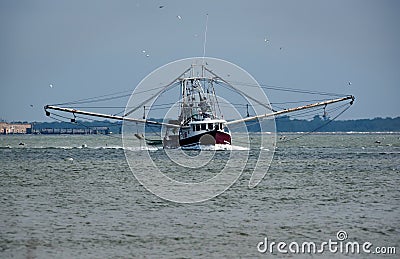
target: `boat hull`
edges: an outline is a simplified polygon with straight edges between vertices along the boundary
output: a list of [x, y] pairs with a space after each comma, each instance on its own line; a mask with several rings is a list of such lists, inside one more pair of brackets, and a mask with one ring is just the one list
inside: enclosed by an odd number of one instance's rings
[[185, 138], [183, 138], [179, 139], [179, 143], [181, 147], [187, 147], [199, 145], [231, 145], [231, 135], [228, 133], [220, 131], [215, 130], [213, 131], [209, 131]]

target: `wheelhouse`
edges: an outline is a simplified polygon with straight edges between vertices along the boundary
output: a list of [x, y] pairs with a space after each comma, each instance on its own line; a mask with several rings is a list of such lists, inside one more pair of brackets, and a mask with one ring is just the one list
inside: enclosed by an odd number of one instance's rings
[[224, 132], [230, 134], [230, 132], [227, 126], [226, 127], [226, 122], [225, 120], [209, 119], [204, 119], [206, 120], [198, 121], [193, 121], [189, 122], [187, 126], [181, 127], [180, 133], [180, 137], [183, 138], [187, 138], [192, 136], [206, 133], [217, 132]]

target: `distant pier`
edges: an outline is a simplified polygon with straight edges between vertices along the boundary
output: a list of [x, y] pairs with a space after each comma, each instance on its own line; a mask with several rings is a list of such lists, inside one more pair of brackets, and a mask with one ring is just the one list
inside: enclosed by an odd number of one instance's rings
[[89, 128], [48, 128], [34, 129], [32, 130], [32, 134], [71, 134], [75, 135], [76, 134], [80, 135], [91, 134], [111, 134], [110, 128], [106, 127], [91, 127]]
[[0, 122], [0, 134], [27, 134], [31, 133], [32, 127], [33, 126], [29, 123], [14, 123]]

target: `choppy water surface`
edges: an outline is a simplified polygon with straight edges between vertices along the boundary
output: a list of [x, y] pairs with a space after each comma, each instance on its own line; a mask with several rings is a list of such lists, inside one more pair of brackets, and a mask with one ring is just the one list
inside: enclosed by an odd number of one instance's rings
[[[349, 241], [370, 242], [375, 246], [394, 246], [400, 254], [400, 134], [329, 134], [305, 136], [299, 139], [278, 144], [270, 170], [260, 185], [253, 189], [247, 188], [252, 169], [247, 168], [239, 180], [227, 191], [214, 199], [196, 204], [178, 204], [165, 201], [148, 192], [133, 176], [127, 164], [120, 136], [32, 136], [26, 135], [0, 136], [0, 257], [33, 258], [121, 258], [145, 257], [153, 258], [198, 257], [242, 257], [251, 258], [268, 256], [257, 251], [257, 244], [265, 238], [277, 242], [322, 242], [331, 239], [336, 240], [336, 233], [340, 230], [346, 230]], [[148, 153], [139, 146], [133, 148], [139, 163]], [[198, 170], [187, 170], [188, 178], [191, 174], [199, 174]], [[222, 160], [225, 151], [220, 151], [217, 155]], [[151, 155], [157, 158], [157, 150]], [[287, 135], [289, 139], [298, 135]], [[168, 174], [173, 177], [173, 169]]]

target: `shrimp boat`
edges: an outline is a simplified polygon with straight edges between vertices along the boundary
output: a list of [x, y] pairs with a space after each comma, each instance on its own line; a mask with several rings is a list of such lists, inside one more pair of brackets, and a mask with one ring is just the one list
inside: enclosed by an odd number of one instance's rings
[[218, 102], [215, 92], [214, 84], [215, 79], [202, 76], [202, 77], [191, 76], [180, 79], [181, 89], [181, 112], [178, 120], [180, 125], [179, 132], [179, 146], [184, 149], [198, 149], [202, 146], [213, 145], [231, 145], [231, 133], [226, 125], [227, 121], [217, 116], [215, 109], [213, 109]]
[[[166, 129], [163, 137], [159, 139], [154, 139], [146, 138], [142, 135], [134, 134], [140, 139], [145, 139], [148, 145], [157, 145], [162, 144], [163, 148], [200, 149], [207, 147], [215, 147], [218, 149], [228, 149], [232, 144], [232, 137], [229, 126], [234, 124], [260, 120], [266, 118], [306, 109], [322, 106], [326, 107], [328, 105], [349, 100], [351, 105], [354, 100], [354, 96], [350, 95], [342, 97], [309, 104], [297, 107], [279, 110], [275, 110], [266, 106], [269, 110], [264, 113], [251, 116], [248, 113], [246, 117], [232, 120], [225, 120], [221, 114], [216, 112], [220, 109], [218, 99], [216, 93], [215, 85], [223, 83], [227, 86], [245, 96], [258, 102], [257, 98], [246, 95], [246, 91], [239, 89], [227, 80], [217, 74], [212, 70], [207, 67], [207, 62], [200, 65], [192, 65], [181, 74], [172, 82], [164, 87], [153, 96], [153, 99], [174, 85], [180, 87], [179, 108], [177, 119], [164, 122], [142, 118], [134, 118], [130, 116], [133, 111], [126, 111], [123, 116], [111, 115], [80, 110], [72, 108], [49, 105], [43, 106], [47, 116], [51, 115], [50, 110], [72, 113], [73, 115], [78, 114], [129, 122], [140, 123], [165, 127]], [[152, 99], [150, 98], [140, 103], [143, 104]]]

